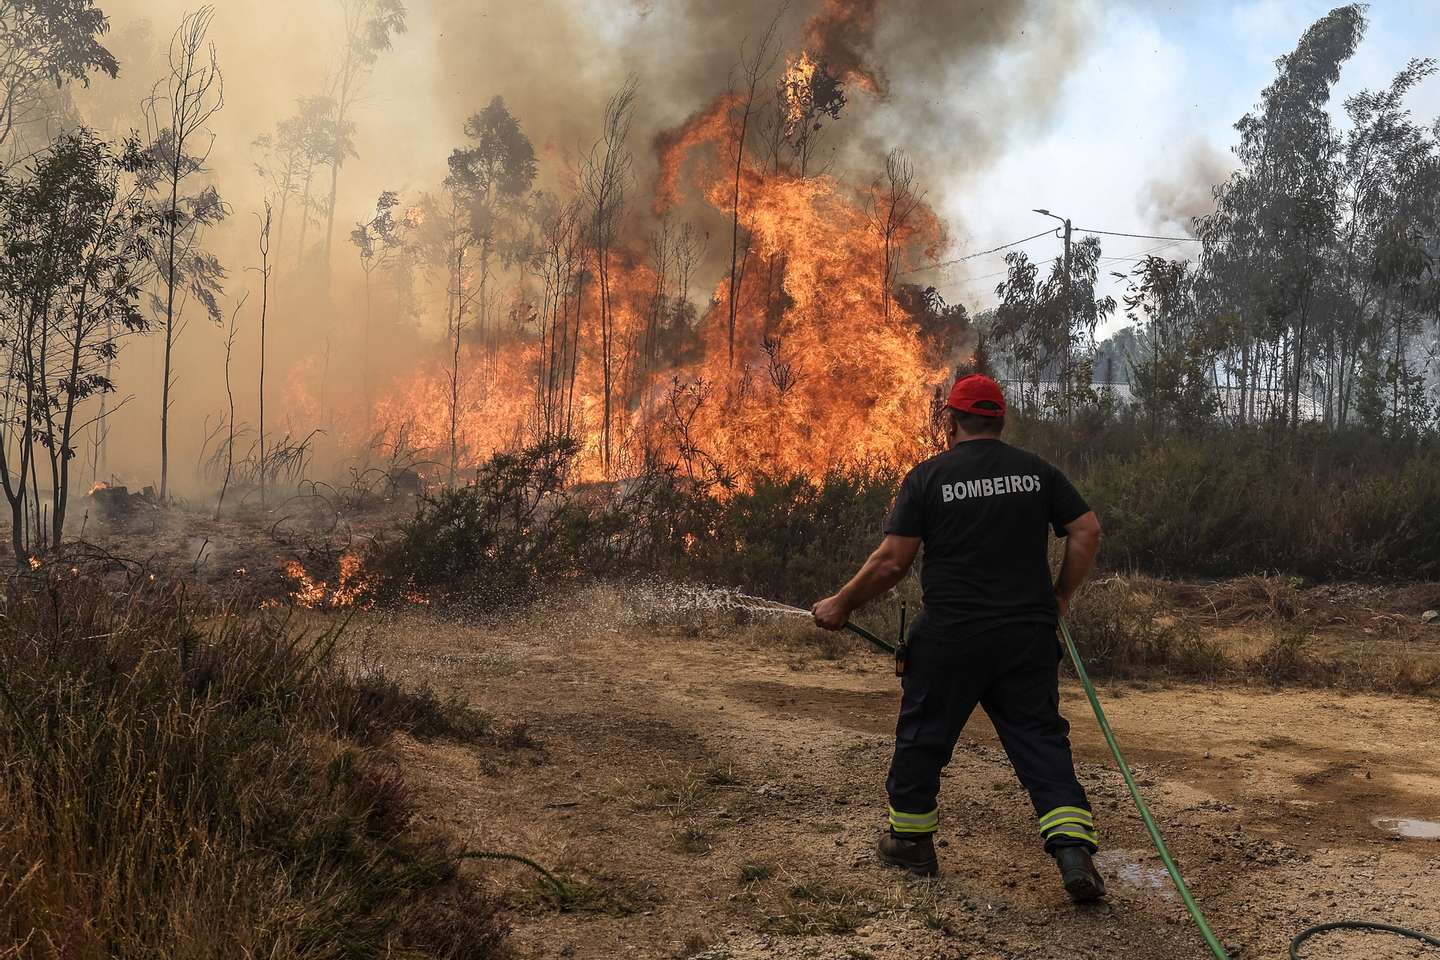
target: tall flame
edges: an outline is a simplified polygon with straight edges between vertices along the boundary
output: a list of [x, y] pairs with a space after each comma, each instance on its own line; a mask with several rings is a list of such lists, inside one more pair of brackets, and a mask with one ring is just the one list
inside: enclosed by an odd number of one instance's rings
[[[569, 423], [583, 444], [581, 472], [585, 478], [616, 477], [655, 459], [740, 476], [758, 470], [819, 474], [838, 463], [864, 461], [898, 464], [915, 458], [926, 446], [929, 398], [946, 371], [927, 351], [914, 319], [882, 293], [888, 281], [886, 235], [876, 222], [877, 198], [830, 175], [806, 176], [745, 151], [736, 159], [738, 95], [732, 90], [653, 140], [659, 166], [652, 203], [656, 215], [668, 214], [691, 195], [739, 222], [734, 285], [727, 269], [688, 335], [699, 347], [657, 360], [641, 358], [639, 345], [653, 335], [657, 300], [670, 282], [623, 230], [606, 263], [609, 296], [602, 304], [597, 253], [582, 247], [574, 297], [573, 398]], [[546, 344], [544, 333], [524, 325], [537, 311], [520, 302], [509, 327], [492, 321], [489, 330], [468, 330], [443, 353], [381, 392], [366, 422], [406, 428], [409, 444], [447, 459], [454, 406], [456, 460], [462, 467], [538, 435]], [[780, 120], [792, 134], [811, 112], [815, 73], [822, 68], [867, 90], [881, 91], [882, 78], [865, 64], [857, 38], [873, 26], [874, 0], [827, 0], [805, 32], [824, 48], [788, 57], [780, 85]], [[889, 231], [892, 258], [922, 249], [932, 253], [943, 238], [939, 219], [922, 204], [908, 223]], [[326, 604], [332, 589], [307, 580], [292, 570], [300, 597]], [[606, 464], [600, 454], [607, 407], [615, 456]], [[608, 341], [597, 318], [610, 316]], [[601, 357], [608, 355], [613, 365], [607, 378]]]

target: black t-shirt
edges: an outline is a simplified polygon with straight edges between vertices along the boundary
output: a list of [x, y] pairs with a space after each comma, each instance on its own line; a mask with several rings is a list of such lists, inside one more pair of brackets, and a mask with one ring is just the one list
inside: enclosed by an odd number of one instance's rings
[[915, 633], [946, 639], [959, 639], [1018, 622], [1055, 625], [1058, 614], [1047, 556], [1048, 530], [1064, 537], [1064, 526], [1091, 509], [1065, 476], [1042, 458], [994, 439], [969, 440], [914, 467], [903, 480], [884, 533], [922, 538], [924, 548], [921, 575], [925, 611], [915, 624]]

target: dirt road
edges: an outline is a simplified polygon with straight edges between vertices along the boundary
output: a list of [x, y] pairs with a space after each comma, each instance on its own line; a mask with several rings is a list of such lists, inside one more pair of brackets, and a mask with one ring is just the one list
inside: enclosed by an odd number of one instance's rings
[[[838, 649], [798, 642], [788, 624], [752, 624], [734, 633], [733, 619], [659, 615], [615, 592], [596, 591], [570, 609], [482, 628], [417, 612], [360, 615], [355, 629], [384, 668], [451, 693], [509, 723], [523, 723], [538, 746], [497, 757], [460, 747], [407, 741], [398, 746], [429, 816], [477, 848], [525, 852], [585, 885], [570, 913], [545, 908], [521, 868], [485, 868], [516, 905], [513, 942], [521, 956], [767, 958], [1198, 958], [1208, 956], [1155, 858], [1077, 685], [1063, 690], [1081, 774], [1095, 805], [1111, 895], [1104, 905], [1079, 910], [1067, 902], [1035, 833], [1032, 813], [982, 713], [969, 726], [943, 783], [940, 881], [905, 880], [876, 864], [872, 850], [883, 822], [884, 782], [898, 689], [889, 663], [857, 646]], [[1202, 906], [1237, 958], [1282, 958], [1294, 929], [1345, 916], [1440, 930], [1440, 841], [1389, 834], [1373, 821], [1389, 817], [1440, 819], [1440, 721], [1433, 701], [1231, 686], [1102, 685], [1101, 696], [1150, 802]], [[1419, 946], [1362, 935], [1336, 935], [1313, 943], [1306, 956], [1372, 958], [1427, 956]]]

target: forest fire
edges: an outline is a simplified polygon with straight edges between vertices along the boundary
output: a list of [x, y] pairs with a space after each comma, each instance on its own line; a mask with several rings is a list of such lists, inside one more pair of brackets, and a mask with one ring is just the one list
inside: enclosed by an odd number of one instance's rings
[[[724, 92], [677, 127], [653, 138], [657, 164], [648, 229], [615, 201], [630, 161], [625, 145], [634, 91], [624, 90], [609, 104], [604, 137], [581, 168], [579, 194], [567, 202], [538, 192], [526, 222], [493, 227], [503, 217], [491, 183], [483, 201], [462, 197], [457, 174], [447, 181], [448, 201], [424, 203], [405, 215], [403, 223], [446, 248], [448, 345], [376, 395], [371, 408], [334, 424], [337, 433], [361, 441], [366, 424], [434, 455], [457, 478], [495, 451], [565, 433], [580, 440], [579, 479], [616, 479], [655, 463], [679, 465], [691, 477], [745, 483], [745, 474], [764, 471], [815, 475], [846, 462], [902, 463], [924, 448], [929, 396], [947, 372], [909, 314], [886, 293], [903, 265], [937, 253], [944, 231], [906, 176], [859, 184], [807, 168], [825, 124], [839, 119], [846, 94], [821, 49], [787, 56], [772, 96], [761, 102], [757, 83]], [[689, 294], [708, 247], [679, 215], [698, 203], [729, 221], [720, 272], [704, 309], [691, 307]], [[806, 33], [817, 39], [848, 34], [837, 26], [848, 12], [864, 18], [869, 5], [828, 3]], [[500, 248], [525, 246], [514, 285], [500, 289]], [[849, 47], [844, 75], [865, 90], [878, 90], [876, 77]], [[466, 202], [483, 204], [493, 234], [476, 233], [459, 212]], [[307, 377], [291, 379], [294, 405], [314, 409]], [[491, 104], [486, 121], [524, 138], [500, 105]]]

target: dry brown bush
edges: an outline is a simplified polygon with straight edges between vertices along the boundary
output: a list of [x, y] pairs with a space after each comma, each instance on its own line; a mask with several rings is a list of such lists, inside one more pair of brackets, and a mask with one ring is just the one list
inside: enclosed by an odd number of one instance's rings
[[0, 823], [0, 957], [211, 957], [218, 948], [228, 954], [272, 957], [493, 957], [502, 952], [504, 929], [492, 899], [459, 873], [454, 846], [412, 827], [412, 798], [397, 769], [384, 761], [380, 743], [394, 729], [425, 735], [475, 736], [485, 725], [430, 695], [414, 696], [375, 678], [358, 683], [337, 664], [335, 632], [305, 635], [279, 616], [200, 610], [181, 591], [140, 583], [119, 599], [85, 578], [14, 580], [4, 593], [0, 633]]

